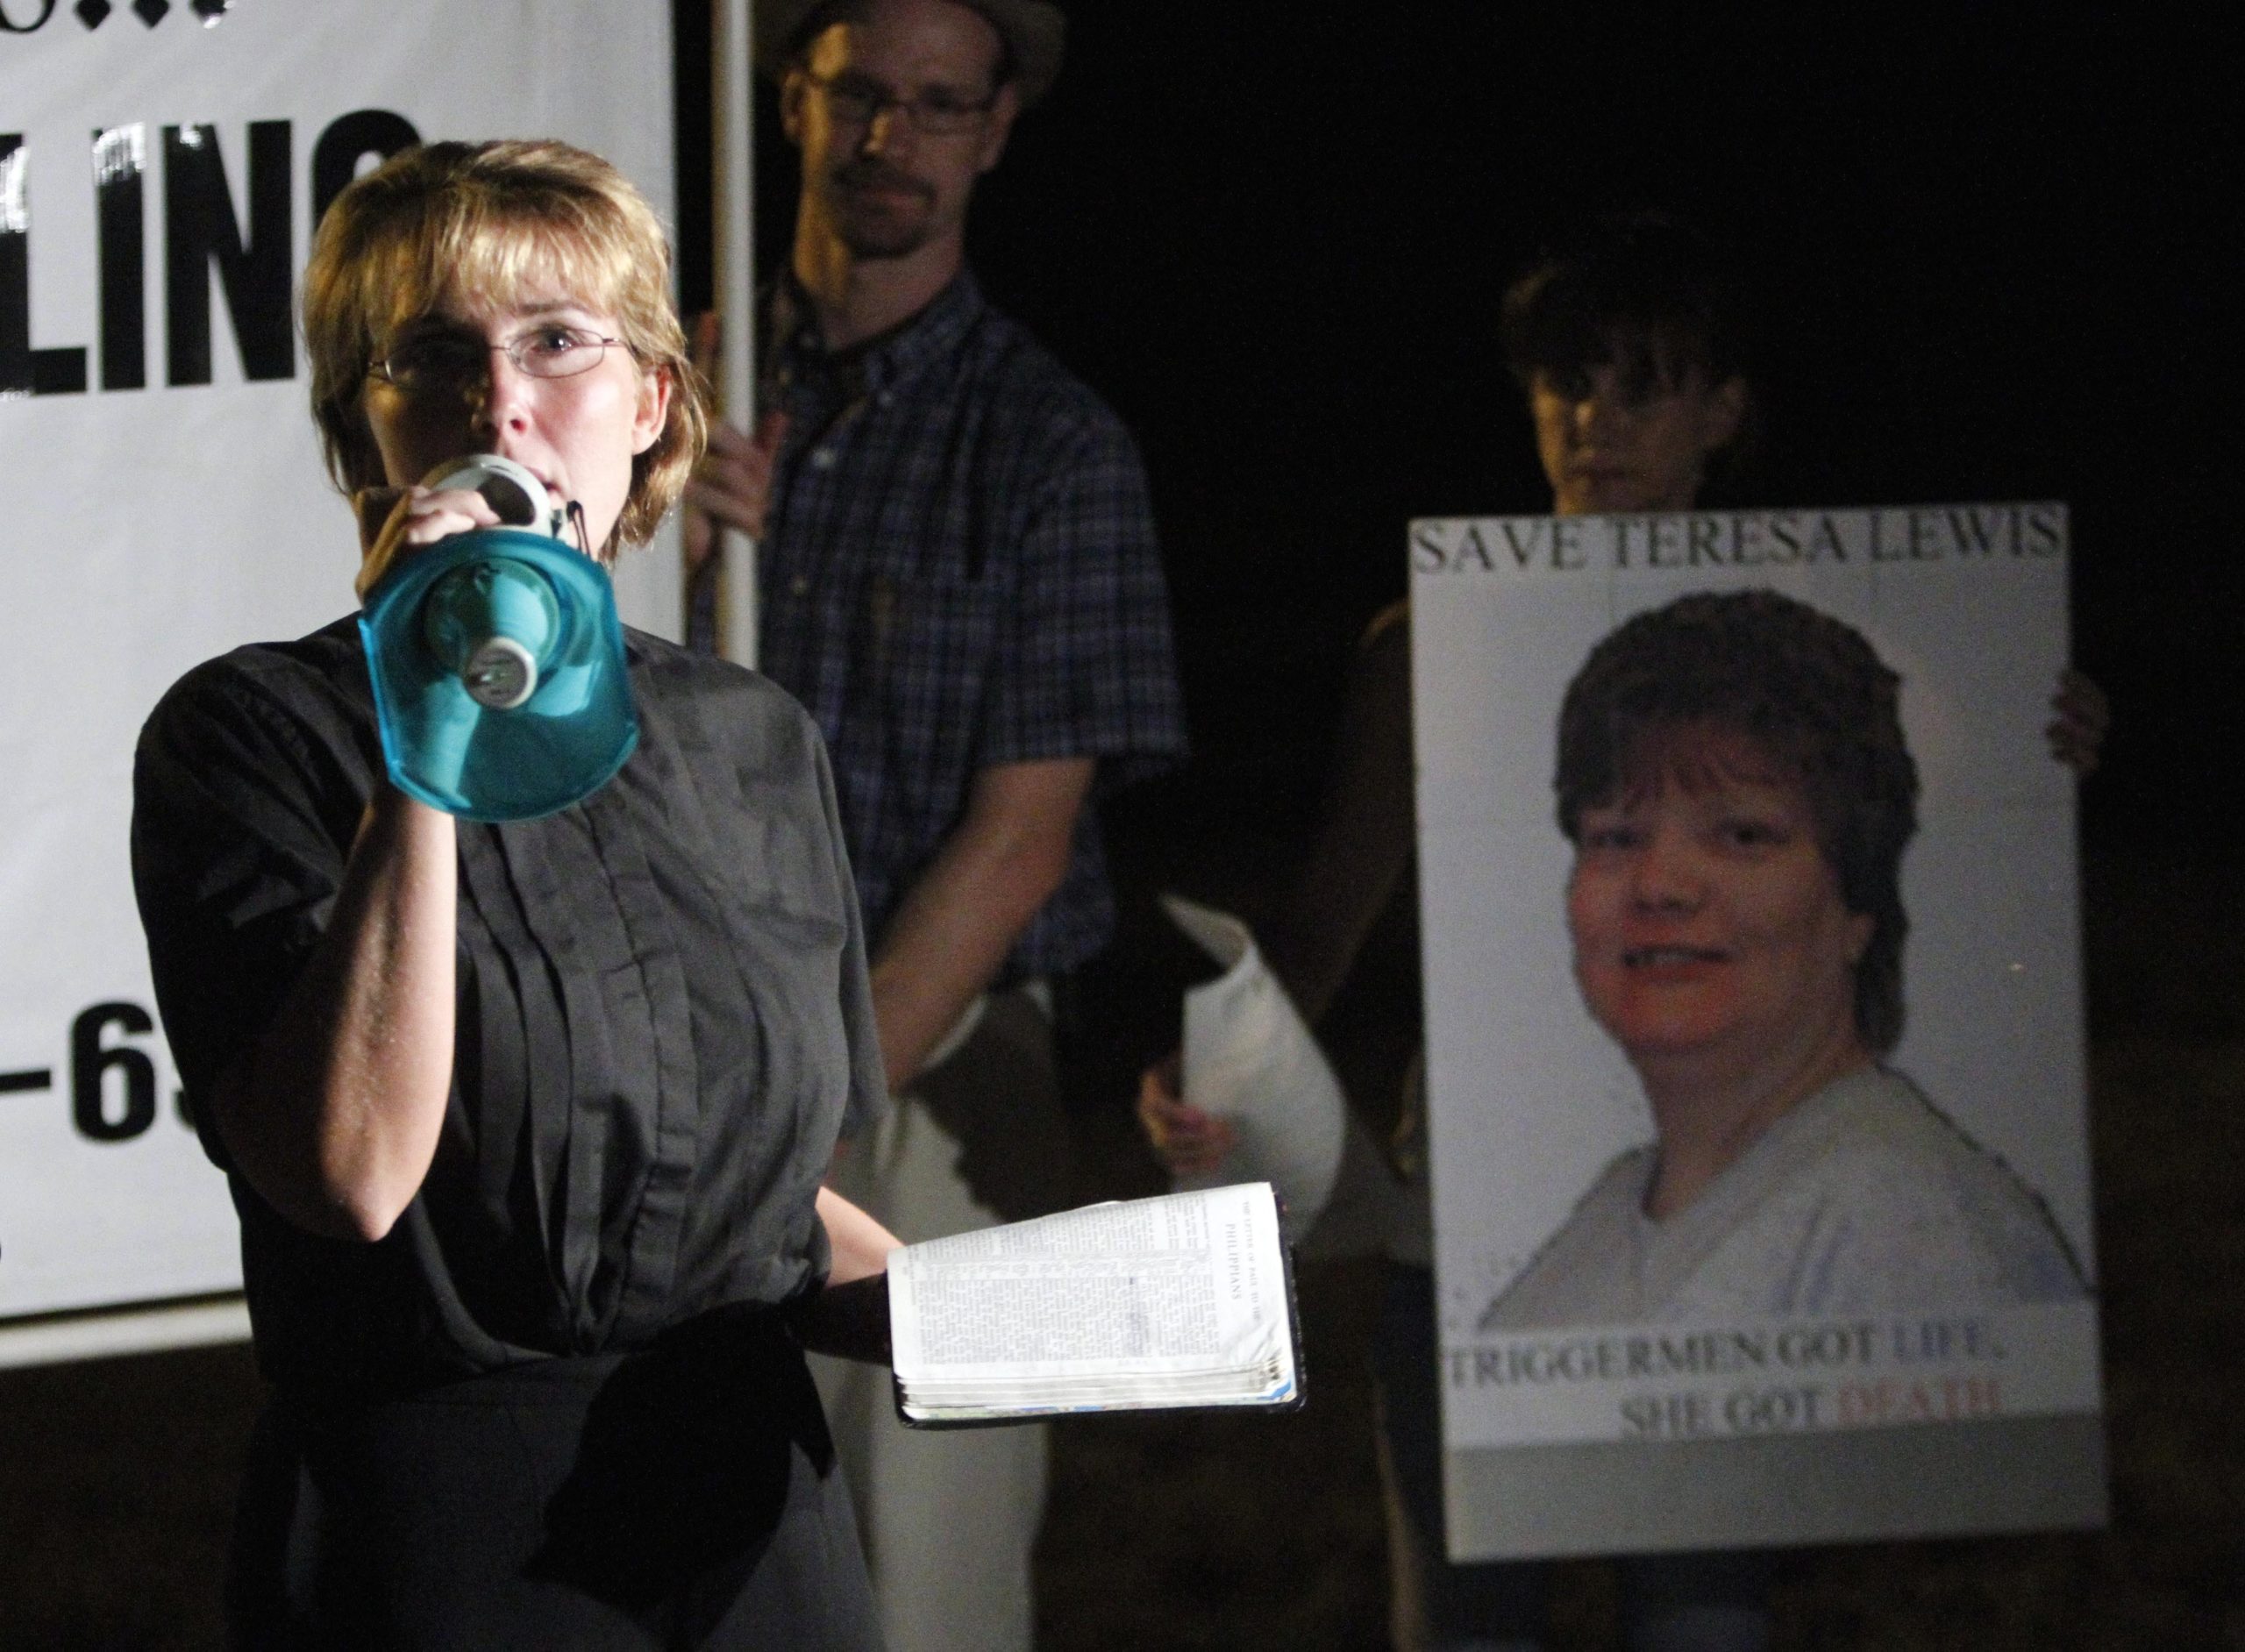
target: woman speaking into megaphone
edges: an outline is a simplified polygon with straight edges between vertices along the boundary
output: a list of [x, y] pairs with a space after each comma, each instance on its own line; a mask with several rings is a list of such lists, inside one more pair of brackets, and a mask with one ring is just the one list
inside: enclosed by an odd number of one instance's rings
[[[382, 593], [502, 528], [490, 472], [561, 502], [567, 552], [538, 535], [512, 559], [584, 556], [583, 573], [649, 536], [677, 497], [703, 441], [659, 227], [644, 200], [604, 161], [555, 142], [410, 150], [350, 185], [320, 224], [303, 293], [315, 414], [331, 473], [358, 509], [366, 611], [293, 642], [252, 644], [195, 669], [158, 706], [138, 751], [132, 853], [159, 1001], [196, 1125], [237, 1201], [256, 1350], [273, 1393], [252, 1449], [228, 1595], [239, 1642], [263, 1645], [863, 1645], [873, 1635], [850, 1513], [801, 1350], [805, 1340], [872, 1353], [845, 1310], [877, 1285], [889, 1236], [820, 1185], [840, 1128], [884, 1105], [859, 919], [823, 750], [806, 714], [760, 678], [640, 633], [616, 633], [638, 738], [611, 779], [533, 819], [438, 806], [393, 781], [376, 642]], [[555, 625], [532, 580], [483, 567], [481, 627]], [[449, 659], [414, 689], [450, 693], [482, 656], [426, 615], [397, 634]], [[482, 683], [463, 716], [478, 740], [549, 678]]]

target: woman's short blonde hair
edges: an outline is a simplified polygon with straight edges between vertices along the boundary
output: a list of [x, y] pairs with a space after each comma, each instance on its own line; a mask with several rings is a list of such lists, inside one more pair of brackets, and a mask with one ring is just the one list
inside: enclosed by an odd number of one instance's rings
[[650, 448], [634, 459], [631, 490], [616, 530], [621, 542], [644, 543], [676, 502], [706, 443], [706, 413], [673, 300], [668, 247], [659, 220], [631, 182], [599, 156], [556, 140], [426, 144], [403, 152], [348, 185], [319, 223], [304, 281], [302, 317], [311, 370], [311, 404], [331, 476], [346, 494], [385, 481], [381, 460], [361, 407], [361, 392], [374, 357], [398, 327], [459, 294], [503, 305], [557, 284], [573, 298], [612, 315], [641, 370], [666, 372], [672, 390], [665, 425]]

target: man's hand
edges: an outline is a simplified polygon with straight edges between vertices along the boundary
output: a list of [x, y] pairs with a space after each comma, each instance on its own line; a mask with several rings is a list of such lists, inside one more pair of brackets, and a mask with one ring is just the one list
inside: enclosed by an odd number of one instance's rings
[[[682, 523], [685, 556], [689, 574], [702, 566], [710, 553], [719, 528], [729, 528], [757, 539], [764, 534], [774, 462], [788, 426], [785, 413], [772, 409], [759, 419], [753, 437], [728, 424], [711, 423], [709, 450], [685, 488]], [[695, 320], [691, 358], [697, 374], [707, 381], [715, 362], [717, 343], [717, 317], [705, 314]]]
[[1172, 1177], [1200, 1175], [1215, 1171], [1237, 1145], [1237, 1136], [1231, 1122], [1187, 1105], [1181, 1098], [1181, 1052], [1173, 1052], [1144, 1072], [1136, 1113], [1156, 1153]]

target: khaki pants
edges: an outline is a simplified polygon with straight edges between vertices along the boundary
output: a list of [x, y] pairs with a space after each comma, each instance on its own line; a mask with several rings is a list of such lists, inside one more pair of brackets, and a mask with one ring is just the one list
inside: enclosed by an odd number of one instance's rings
[[[907, 1429], [896, 1420], [890, 1373], [871, 1364], [815, 1358], [812, 1364], [852, 1494], [887, 1652], [1026, 1652], [1032, 1641], [1031, 1551], [1044, 1516], [1048, 1431], [1042, 1424], [941, 1431]], [[898, 1101], [868, 1138], [852, 1143], [837, 1165], [835, 1185], [909, 1243], [988, 1226], [1050, 1209], [1065, 1187], [1065, 1128], [1058, 1100], [1051, 1022], [1029, 992], [1019, 990], [993, 995], [971, 1037]]]

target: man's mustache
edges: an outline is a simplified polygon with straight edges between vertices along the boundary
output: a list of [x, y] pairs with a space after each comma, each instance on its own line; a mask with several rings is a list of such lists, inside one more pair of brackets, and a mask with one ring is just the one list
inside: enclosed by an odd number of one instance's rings
[[836, 182], [846, 188], [869, 189], [895, 190], [915, 194], [924, 199], [931, 199], [934, 192], [930, 185], [906, 172], [875, 160], [859, 159], [845, 164], [833, 174]]

